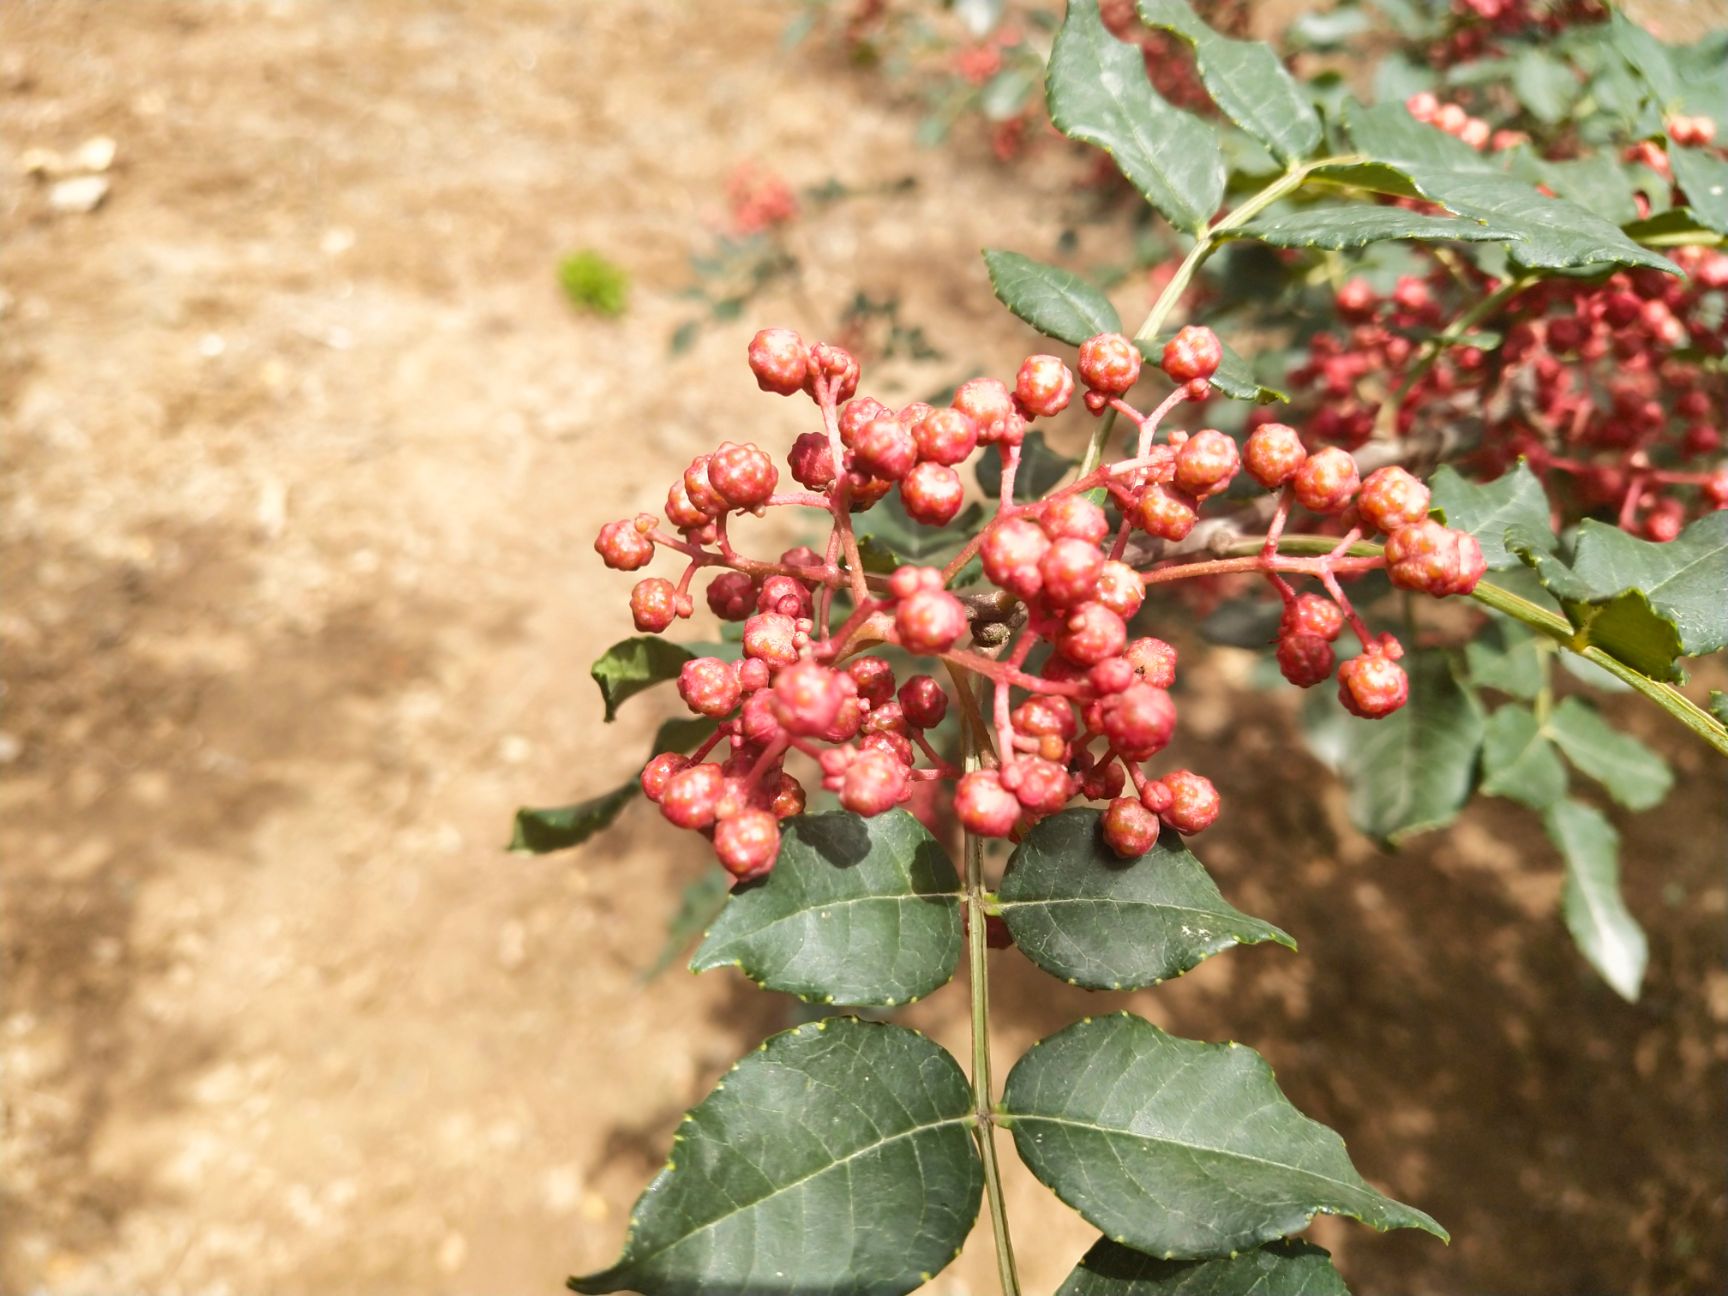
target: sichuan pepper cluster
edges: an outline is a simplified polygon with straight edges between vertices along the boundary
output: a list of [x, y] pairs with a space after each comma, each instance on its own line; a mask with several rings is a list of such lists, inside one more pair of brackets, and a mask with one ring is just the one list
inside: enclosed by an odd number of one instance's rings
[[[1438, 596], [1469, 592], [1485, 568], [1475, 539], [1429, 519], [1429, 490], [1397, 465], [1360, 478], [1355, 457], [1337, 445], [1310, 452], [1291, 427], [1259, 425], [1242, 446], [1218, 429], [1162, 430], [1174, 410], [1207, 397], [1222, 351], [1211, 330], [1189, 326], [1163, 346], [1160, 365], [1173, 390], [1148, 414], [1125, 399], [1141, 377], [1142, 352], [1122, 334], [1101, 334], [1080, 345], [1076, 372], [1056, 355], [1029, 356], [1010, 385], [985, 376], [962, 383], [949, 405], [890, 407], [858, 391], [860, 367], [847, 351], [779, 328], [759, 332], [749, 346], [749, 366], [764, 391], [812, 399], [822, 424], [792, 441], [781, 466], [760, 446], [728, 441], [695, 459], [668, 491], [664, 521], [645, 514], [603, 526], [595, 547], [610, 568], [638, 571], [661, 553], [684, 564], [679, 578], [641, 578], [629, 599], [636, 628], [656, 634], [695, 612], [695, 580], [711, 613], [742, 626], [740, 659], [701, 657], [683, 664], [677, 687], [690, 711], [718, 722], [713, 735], [691, 754], [657, 754], [642, 772], [642, 787], [670, 822], [708, 837], [724, 867], [741, 879], [766, 873], [778, 853], [780, 820], [803, 811], [807, 793], [785, 762], [801, 752], [845, 808], [868, 817], [910, 800], [919, 783], [953, 782], [953, 814], [970, 834], [1009, 839], [1078, 798], [1108, 803], [1101, 822], [1109, 847], [1128, 859], [1147, 852], [1163, 831], [1196, 834], [1216, 820], [1221, 800], [1210, 779], [1186, 769], [1148, 770], [1176, 735], [1176, 649], [1132, 628], [1152, 588], [1188, 578], [1253, 571], [1270, 583], [1284, 609], [1274, 648], [1283, 675], [1304, 688], [1337, 677], [1340, 701], [1356, 716], [1383, 718], [1404, 704], [1409, 688], [1397, 640], [1368, 630], [1338, 579], [1384, 567], [1395, 585]], [[957, 469], [980, 452], [1001, 457], [1001, 489], [988, 522], [943, 569], [906, 565], [885, 576], [865, 571], [852, 519], [895, 492], [915, 522], [941, 528], [959, 517], [967, 492]], [[1065, 410], [1078, 394], [1090, 414], [1124, 421], [1132, 431], [1127, 458], [1101, 465], [1033, 502], [1016, 502], [1014, 484], [1028, 427]], [[1245, 557], [1181, 550], [1204, 508], [1243, 474], [1278, 497], [1262, 544]], [[799, 546], [768, 560], [739, 553], [728, 530], [739, 517], [781, 507], [813, 510], [827, 526], [823, 550]], [[1295, 509], [1318, 515], [1337, 544], [1328, 553], [1298, 558], [1277, 549], [1288, 519]], [[957, 766], [931, 736], [956, 711], [969, 755]], [[929, 667], [901, 678], [876, 648], [893, 644]], [[1374, 532], [1386, 535], [1383, 553], [1352, 557], [1351, 546]], [[1347, 629], [1358, 646], [1339, 666], [1337, 645]], [[955, 586], [975, 556], [983, 582]]]

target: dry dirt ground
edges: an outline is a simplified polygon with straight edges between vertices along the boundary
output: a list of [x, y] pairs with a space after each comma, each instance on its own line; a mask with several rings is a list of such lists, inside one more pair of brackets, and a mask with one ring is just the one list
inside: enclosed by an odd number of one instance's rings
[[[897, 293], [953, 357], [950, 367], [891, 371], [905, 393], [974, 363], [1008, 366], [1028, 341], [993, 308], [975, 252], [984, 241], [1048, 247], [1062, 195], [1029, 193], [986, 165], [914, 152], [911, 119], [820, 52], [779, 53], [785, 6], [705, 0], [43, 3], [0, 3], [0, 536], [3, 540], [0, 1003], [0, 1289], [7, 1293], [540, 1293], [609, 1258], [679, 1115], [742, 1050], [789, 1021], [790, 1006], [723, 973], [637, 980], [696, 857], [641, 813], [574, 858], [515, 859], [499, 849], [511, 808], [614, 785], [660, 717], [644, 699], [605, 733], [586, 663], [627, 629], [624, 580], [598, 571], [589, 547], [600, 521], [657, 506], [669, 473], [727, 432], [784, 445], [801, 411], [757, 395], [741, 362], [745, 320], [668, 360], [687, 254], [707, 242], [727, 169], [745, 157], [770, 159], [796, 182], [920, 180], [912, 196], [851, 204], [807, 233], [804, 296], [766, 304], [770, 320], [821, 330], [857, 286]], [[1648, 997], [1623, 1005], [1582, 968], [1554, 917], [1558, 868], [1515, 813], [1480, 805], [1452, 833], [1382, 856], [1343, 828], [1335, 793], [1268, 797], [1269, 783], [1326, 781], [1295, 745], [1288, 704], [1235, 693], [1240, 662], [1195, 673], [1183, 715], [1190, 755], [1236, 806], [1207, 851], [1227, 894], [1297, 934], [1305, 952], [1242, 951], [1133, 1006], [1178, 1031], [1260, 1046], [1299, 1105], [1342, 1130], [1369, 1176], [1447, 1222], [1455, 1244], [1319, 1226], [1359, 1293], [1702, 1293], [1723, 1291], [1726, 1025], [1722, 781], [1699, 750], [1671, 741], [1682, 784], [1664, 813], [1624, 823], [1631, 904], [1653, 933]], [[1124, 1001], [1056, 987], [1011, 952], [999, 955], [1000, 1062], [1077, 1015]], [[70, 148], [99, 133], [119, 142], [109, 201], [90, 215], [54, 215], [20, 162], [26, 147]], [[1030, 1293], [1052, 1291], [1090, 1232], [1018, 1170], [1008, 1185]], [[634, 308], [618, 325], [572, 315], [550, 273], [558, 253], [600, 246], [636, 276]], [[963, 1043], [959, 984], [910, 1014], [952, 1047]], [[988, 1246], [976, 1238], [933, 1291], [988, 1292]]]

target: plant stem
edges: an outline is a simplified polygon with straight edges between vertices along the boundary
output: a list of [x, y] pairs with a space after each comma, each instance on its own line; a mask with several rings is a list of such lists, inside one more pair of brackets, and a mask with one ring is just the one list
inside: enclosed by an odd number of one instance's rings
[[[1599, 666], [1660, 707], [1723, 756], [1728, 756], [1728, 729], [1673, 686], [1651, 678], [1594, 645], [1580, 643], [1577, 630], [1565, 619], [1510, 591], [1484, 581], [1478, 583], [1470, 597], [1542, 633], [1559, 646]], [[1293, 554], [1326, 554], [1336, 547], [1337, 539], [1323, 536], [1285, 536], [1279, 541], [1279, 552]], [[1372, 557], [1382, 554], [1382, 546], [1361, 541], [1345, 551], [1350, 557]], [[1245, 557], [1260, 552], [1261, 542], [1255, 541], [1229, 547], [1225, 554]]]
[[[1365, 160], [1357, 154], [1320, 159], [1294, 167], [1210, 225], [1202, 232], [1156, 300], [1134, 335], [1135, 342], [1150, 342], [1155, 338], [1203, 263], [1216, 248], [1223, 235], [1241, 227], [1266, 208], [1298, 189], [1314, 171], [1326, 167], [1351, 165]], [[1081, 478], [1092, 472], [1102, 460], [1103, 451], [1115, 422], [1115, 410], [1104, 413], [1089, 443], [1078, 474]]]
[[[983, 841], [969, 832], [965, 836], [965, 901], [967, 908], [968, 953], [972, 1055], [971, 1080], [976, 1118], [973, 1130], [982, 1161], [1000, 1286], [1003, 1296], [1019, 1296], [1020, 1289], [994, 1140], [993, 1090], [988, 1033], [989, 1005], [988, 991], [987, 914], [983, 873]], [[966, 727], [965, 764], [968, 771], [979, 768], [978, 747], [970, 724]], [[971, 696], [971, 677], [954, 670], [955, 681]]]

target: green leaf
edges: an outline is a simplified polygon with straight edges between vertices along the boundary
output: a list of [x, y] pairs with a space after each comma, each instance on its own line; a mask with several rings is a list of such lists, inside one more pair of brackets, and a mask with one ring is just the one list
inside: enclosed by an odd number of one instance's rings
[[569, 255], [559, 262], [558, 271], [560, 284], [568, 300], [577, 308], [614, 318], [625, 313], [630, 276], [619, 266], [595, 250], [584, 250]]
[[610, 791], [575, 804], [549, 808], [521, 808], [516, 811], [512, 836], [507, 848], [511, 853], [540, 854], [576, 847], [612, 824], [622, 811], [640, 792], [640, 784], [634, 779]]
[[1676, 183], [1686, 196], [1691, 213], [1713, 232], [1728, 234], [1728, 162], [1698, 148], [1670, 146], [1668, 153]]
[[[1014, 495], [1016, 501], [1023, 502], [1038, 499], [1063, 481], [1076, 465], [1076, 461], [1052, 450], [1040, 429], [1028, 432], [1022, 444], [1020, 465], [1016, 472]], [[974, 470], [978, 483], [989, 498], [996, 499], [1000, 496], [1003, 465], [999, 453], [985, 453], [976, 460]]]
[[1358, 150], [1374, 160], [1372, 164], [1322, 169], [1315, 177], [1407, 196], [1414, 194], [1439, 204], [1458, 215], [1516, 230], [1518, 237], [1507, 246], [1513, 264], [1532, 270], [1585, 270], [1619, 266], [1646, 266], [1678, 274], [1672, 263], [1630, 241], [1613, 223], [1577, 204], [1540, 194], [1532, 185], [1497, 171], [1496, 162], [1443, 132], [1416, 121], [1399, 103], [1367, 107], [1352, 103], [1348, 116], [1351, 137]]
[[1296, 1232], [1319, 1213], [1347, 1215], [1380, 1230], [1414, 1226], [1447, 1237], [1431, 1217], [1379, 1194], [1359, 1176], [1337, 1134], [1299, 1113], [1279, 1091], [1268, 1063], [1250, 1048], [1181, 1040], [1134, 1016], [1122, 1014], [1083, 1021], [1040, 1042], [1022, 1057], [1007, 1079], [1003, 1103], [1019, 1154], [1036, 1176], [1109, 1238], [1165, 1259], [1219, 1256]]
[[1666, 761], [1639, 740], [1612, 727], [1591, 704], [1579, 697], [1563, 698], [1550, 717], [1545, 730], [1576, 769], [1601, 783], [1617, 803], [1635, 811], [1648, 810], [1663, 801], [1673, 786], [1673, 775]]
[[1139, 13], [1145, 24], [1172, 32], [1192, 45], [1202, 82], [1216, 106], [1240, 128], [1264, 144], [1274, 157], [1287, 166], [1310, 155], [1322, 140], [1321, 122], [1303, 90], [1266, 43], [1224, 37], [1199, 18], [1185, 0], [1139, 0]]
[[975, 529], [983, 514], [983, 507], [976, 502], [967, 505], [947, 527], [931, 527], [915, 521], [906, 512], [900, 495], [896, 492], [886, 497], [869, 511], [872, 532], [858, 536], [862, 564], [867, 571], [888, 575], [903, 565], [941, 566], [963, 546], [965, 538]]
[[1276, 1241], [1232, 1256], [1203, 1260], [1179, 1261], [1161, 1260], [1101, 1237], [1057, 1291], [1056, 1296], [1350, 1296], [1327, 1251], [1301, 1240]]
[[1495, 621], [1465, 647], [1470, 683], [1480, 688], [1490, 688], [1527, 700], [1535, 699], [1543, 686], [1545, 642], [1533, 635], [1511, 629], [1507, 621]]
[[1513, 525], [1543, 529], [1549, 525], [1549, 503], [1540, 481], [1522, 459], [1512, 470], [1485, 485], [1468, 481], [1448, 464], [1438, 469], [1429, 480], [1433, 504], [1448, 526], [1467, 532], [1477, 539], [1490, 571], [1517, 567], [1520, 559], [1505, 546], [1506, 530]]
[[625, 700], [650, 687], [677, 677], [683, 664], [695, 656], [684, 648], [660, 637], [643, 635], [624, 640], [610, 647], [591, 667], [591, 675], [599, 686], [605, 706], [604, 720], [609, 723], [615, 720], [618, 708]]
[[1230, 233], [1232, 237], [1251, 238], [1277, 247], [1310, 247], [1332, 250], [1358, 249], [1371, 243], [1393, 240], [1437, 241], [1442, 240], [1504, 242], [1517, 237], [1516, 230], [1454, 217], [1425, 215], [1402, 208], [1349, 204], [1300, 208], [1259, 219]]
[[1426, 649], [1408, 656], [1403, 663], [1410, 675], [1410, 698], [1404, 707], [1378, 721], [1349, 717], [1344, 727], [1350, 738], [1341, 755], [1352, 821], [1367, 835], [1394, 846], [1412, 835], [1448, 824], [1463, 806], [1471, 791], [1475, 763], [1485, 730], [1481, 703], [1455, 680], [1445, 653]]
[[1711, 690], [1708, 696], [1708, 709], [1712, 715], [1726, 726], [1728, 726], [1728, 693], [1721, 690]]
[[1662, 543], [1640, 540], [1616, 527], [1589, 519], [1580, 524], [1571, 565], [1552, 553], [1556, 541], [1544, 531], [1520, 527], [1507, 541], [1560, 601], [1576, 629], [1575, 648], [1594, 644], [1659, 680], [1678, 678], [1677, 657], [1709, 653], [1728, 645], [1728, 525], [1728, 511], [1715, 511], [1693, 522], [1673, 541]]
[[1056, 38], [1047, 67], [1046, 92], [1051, 121], [1067, 137], [1096, 146], [1109, 153], [1120, 171], [1173, 226], [1199, 234], [1220, 206], [1224, 194], [1225, 172], [1216, 134], [1208, 124], [1169, 105], [1151, 86], [1140, 49], [1117, 40], [1103, 25], [1096, 0], [1069, 0], [1065, 20]]
[[1540, 811], [1564, 797], [1568, 776], [1563, 762], [1533, 711], [1521, 706], [1505, 706], [1497, 710], [1487, 719], [1482, 750], [1483, 777], [1482, 790], [1487, 794], [1505, 797]]
[[1574, 800], [1565, 800], [1550, 808], [1544, 817], [1545, 827], [1566, 863], [1561, 907], [1565, 922], [1581, 952], [1616, 992], [1629, 1001], [1637, 1001], [1648, 957], [1647, 938], [1625, 905], [1619, 886], [1619, 836], [1610, 822], [1598, 810]]
[[1614, 48], [1646, 85], [1657, 109], [1670, 109], [1678, 106], [1681, 100], [1681, 84], [1668, 49], [1650, 33], [1618, 12], [1610, 18], [1610, 31]]
[[760, 986], [821, 1003], [892, 1006], [918, 1000], [951, 979], [963, 948], [958, 878], [951, 862], [934, 837], [907, 810], [896, 809], [868, 819], [845, 811], [797, 817], [784, 822], [782, 844], [773, 870], [764, 878], [738, 886], [689, 965], [696, 973], [734, 964]]
[[1236, 945], [1273, 941], [1293, 949], [1296, 943], [1280, 929], [1239, 912], [1223, 898], [1213, 880], [1176, 834], [1167, 830], [1150, 852], [1132, 861], [1121, 860], [1101, 839], [1100, 811], [1074, 808], [1040, 821], [1014, 850], [998, 891], [1001, 913], [1020, 950], [1051, 975], [1090, 989], [1118, 990], [1153, 985], [1182, 974], [1210, 956]]
[[969, 1126], [974, 1118], [967, 1080], [953, 1058], [925, 1037], [901, 1027], [838, 1016], [775, 1035], [739, 1062], [678, 1127], [672, 1158], [635, 1204], [622, 1257], [607, 1271], [569, 1281], [577, 1293], [639, 1292], [646, 1296], [743, 1296], [747, 1293], [823, 1291], [895, 1296], [919, 1287], [954, 1257], [978, 1213], [983, 1177]]
[[[609, 826], [641, 790], [639, 780], [633, 779], [617, 788], [579, 803], [554, 808], [522, 808], [517, 811], [512, 836], [506, 848], [513, 853], [541, 854], [576, 847]], [[665, 720], [656, 733], [650, 756], [671, 752], [688, 752], [708, 737], [715, 729], [715, 721], [704, 716]]]
[[[1221, 361], [1211, 380], [1212, 386], [1229, 399], [1251, 401], [1259, 403], [1287, 402], [1290, 398], [1284, 391], [1260, 384], [1252, 367], [1245, 358], [1221, 341]], [[1135, 345], [1149, 362], [1156, 366], [1161, 362], [1162, 351], [1170, 336], [1163, 336], [1149, 341], [1136, 338]]]
[[1629, 237], [1641, 242], [1664, 246], [1671, 246], [1712, 241], [1716, 231], [1706, 227], [1687, 207], [1676, 207], [1644, 219], [1624, 224], [1623, 231]]
[[1075, 346], [1098, 334], [1122, 331], [1122, 322], [1114, 307], [1100, 290], [1077, 274], [1007, 251], [987, 249], [983, 252], [994, 294], [1013, 314], [1044, 335]]
[[1582, 87], [1577, 74], [1567, 61], [1538, 46], [1528, 46], [1518, 52], [1512, 63], [1512, 85], [1520, 104], [1540, 121], [1550, 125], [1562, 121], [1569, 115]]
[[1578, 204], [1619, 225], [1628, 236], [1637, 239], [1626, 226], [1639, 217], [1632, 182], [1625, 168], [1613, 155], [1598, 153], [1576, 159], [1556, 161], [1533, 159], [1535, 175], [1561, 197]]

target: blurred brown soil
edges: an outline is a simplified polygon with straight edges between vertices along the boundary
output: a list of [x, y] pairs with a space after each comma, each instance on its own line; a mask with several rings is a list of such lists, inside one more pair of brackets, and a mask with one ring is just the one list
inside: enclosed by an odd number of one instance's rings
[[[13, 3], [0, 7], [0, 676], [0, 943], [0, 1292], [542, 1292], [609, 1258], [679, 1115], [739, 1052], [789, 1021], [790, 1006], [723, 973], [638, 980], [697, 856], [641, 812], [574, 857], [515, 859], [497, 849], [516, 803], [566, 800], [626, 778], [664, 703], [639, 699], [606, 731], [585, 665], [626, 629], [625, 580], [599, 570], [589, 546], [600, 521], [658, 506], [667, 476], [727, 432], [784, 445], [805, 411], [757, 395], [740, 359], [755, 313], [668, 359], [687, 253], [706, 244], [732, 164], [764, 158], [797, 183], [919, 181], [912, 195], [850, 202], [802, 230], [803, 295], [764, 302], [761, 320], [823, 330], [857, 289], [901, 297], [950, 362], [882, 371], [902, 399], [979, 365], [1005, 372], [1029, 342], [991, 301], [976, 248], [1047, 249], [1072, 201], [1062, 173], [1014, 173], [913, 149], [911, 119], [819, 50], [778, 51], [787, 8], [709, 0]], [[1555, 915], [1559, 869], [1523, 814], [1491, 803], [1394, 857], [1363, 844], [1293, 734], [1291, 698], [1244, 693], [1244, 661], [1222, 653], [1187, 680], [1184, 751], [1235, 807], [1205, 849], [1227, 895], [1298, 935], [1301, 957], [1263, 947], [1219, 959], [1154, 995], [1092, 996], [1053, 984], [1011, 951], [998, 955], [999, 1063], [1076, 1016], [1126, 1002], [1179, 1032], [1259, 1046], [1298, 1105], [1341, 1129], [1368, 1176], [1444, 1220], [1455, 1243], [1318, 1226], [1359, 1293], [1722, 1292], [1728, 1138], [1723, 777], [1702, 752], [1642, 713], [1635, 725], [1674, 754], [1681, 785], [1662, 813], [1621, 820], [1631, 905], [1653, 938], [1648, 995], [1635, 1007], [1616, 1000], [1577, 959]], [[20, 157], [102, 134], [119, 143], [108, 202], [90, 214], [54, 214]], [[1030, 1293], [1053, 1290], [1090, 1231], [1017, 1169], [1009, 1188]], [[635, 276], [631, 313], [617, 324], [572, 315], [551, 273], [559, 253], [599, 247]], [[964, 994], [955, 986], [907, 1014], [950, 1046], [963, 1044]], [[932, 1291], [990, 1291], [987, 1246], [977, 1238]]]

